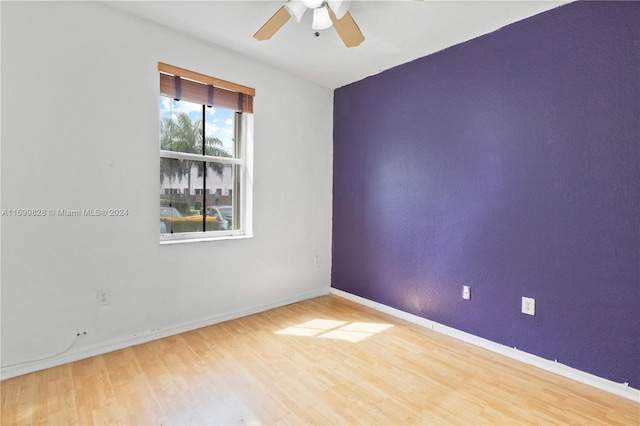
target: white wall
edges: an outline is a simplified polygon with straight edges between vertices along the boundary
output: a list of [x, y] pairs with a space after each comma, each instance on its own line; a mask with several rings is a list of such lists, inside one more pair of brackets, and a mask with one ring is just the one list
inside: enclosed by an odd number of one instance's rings
[[[3, 2], [1, 18], [2, 100], [2, 209], [31, 208], [126, 208], [128, 217], [2, 217], [1, 322], [2, 378], [232, 317], [330, 292], [332, 153], [332, 91], [294, 77], [211, 44], [207, 44], [93, 3]], [[160, 246], [158, 232], [158, 60], [255, 88], [254, 238]], [[64, 349], [79, 332], [88, 332], [66, 355], [31, 364], [11, 366], [22, 361], [51, 355]], [[96, 306], [96, 289], [111, 288], [112, 304]], [[321, 267], [314, 264], [315, 255], [321, 255]]]

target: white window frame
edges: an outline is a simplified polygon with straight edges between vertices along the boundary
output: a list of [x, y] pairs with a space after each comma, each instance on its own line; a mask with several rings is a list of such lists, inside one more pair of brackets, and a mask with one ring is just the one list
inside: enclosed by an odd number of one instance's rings
[[237, 165], [238, 176], [234, 176], [240, 187], [239, 192], [234, 191], [234, 197], [241, 197], [235, 203], [240, 207], [237, 212], [234, 205], [234, 223], [240, 217], [238, 229], [230, 230], [176, 233], [160, 233], [160, 244], [171, 244], [202, 241], [210, 241], [232, 239], [249, 238], [253, 237], [253, 222], [252, 218], [253, 208], [253, 149], [254, 121], [252, 113], [242, 112], [244, 113], [236, 113], [236, 157], [221, 157], [179, 152], [173, 151], [159, 150], [159, 158], [190, 160], [212, 162], [224, 164]]

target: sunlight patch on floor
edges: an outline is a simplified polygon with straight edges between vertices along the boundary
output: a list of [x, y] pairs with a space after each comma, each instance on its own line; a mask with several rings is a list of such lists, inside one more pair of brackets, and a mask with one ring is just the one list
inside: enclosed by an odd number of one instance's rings
[[310, 337], [315, 336], [321, 338], [345, 340], [351, 342], [358, 342], [374, 335], [391, 327], [392, 324], [359, 322], [352, 322], [322, 319], [315, 319], [275, 332], [275, 334], [300, 336]]

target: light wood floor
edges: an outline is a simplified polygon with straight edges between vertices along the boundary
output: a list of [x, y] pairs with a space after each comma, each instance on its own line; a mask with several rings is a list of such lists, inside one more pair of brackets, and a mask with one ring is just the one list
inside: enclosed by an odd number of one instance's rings
[[335, 296], [325, 296], [96, 357], [1, 382], [1, 425], [28, 424], [73, 425], [110, 424], [141, 425], [196, 424], [509, 424], [640, 424], [640, 404], [543, 371], [364, 307]]

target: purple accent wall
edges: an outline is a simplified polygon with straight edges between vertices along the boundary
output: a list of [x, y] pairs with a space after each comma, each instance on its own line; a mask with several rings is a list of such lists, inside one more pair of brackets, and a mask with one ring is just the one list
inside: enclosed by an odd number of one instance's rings
[[[503, 28], [495, 32], [335, 90], [334, 130], [333, 287], [340, 289], [551, 360], [640, 389], [640, 2], [580, 2], [572, 3]], [[536, 298], [536, 316], [520, 314], [521, 296]], [[471, 301], [462, 300], [462, 285], [471, 285]]]

